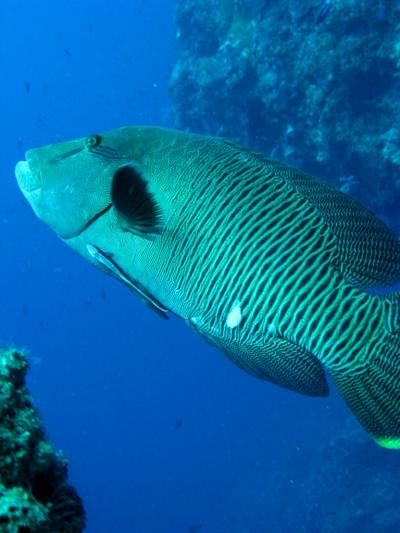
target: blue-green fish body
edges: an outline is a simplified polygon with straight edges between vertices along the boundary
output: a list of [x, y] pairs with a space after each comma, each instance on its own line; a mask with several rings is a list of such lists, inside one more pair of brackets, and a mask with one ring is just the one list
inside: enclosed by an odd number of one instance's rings
[[307, 175], [229, 141], [151, 127], [125, 127], [108, 133], [28, 151], [26, 161], [17, 164], [17, 177], [22, 190], [38, 216], [50, 225], [63, 239], [91, 262], [125, 283], [161, 316], [166, 317], [169, 310], [183, 318], [211, 343], [221, 349], [232, 361], [252, 374], [296, 391], [315, 396], [328, 394], [324, 368], [330, 372], [339, 390], [363, 426], [382, 446], [400, 448], [400, 347], [399, 298], [397, 293], [385, 298], [373, 295], [365, 289], [392, 284], [400, 279], [400, 246], [397, 237], [373, 214], [350, 197]]

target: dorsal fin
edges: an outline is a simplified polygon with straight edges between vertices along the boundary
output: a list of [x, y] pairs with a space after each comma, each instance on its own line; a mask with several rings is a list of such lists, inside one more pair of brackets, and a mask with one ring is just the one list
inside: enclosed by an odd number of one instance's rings
[[265, 167], [267, 171], [282, 179], [292, 187], [308, 201], [319, 213], [335, 237], [340, 260], [342, 273], [348, 281], [360, 288], [368, 288], [393, 285], [400, 280], [400, 243], [397, 235], [369, 210], [356, 200], [339, 190], [315, 178], [267, 157], [260, 153], [239, 145], [240, 144], [220, 139], [223, 143], [234, 149], [241, 150]]
[[148, 183], [135, 164], [126, 164], [117, 169], [113, 176], [112, 182], [111, 195], [112, 202], [117, 212], [120, 223], [124, 230], [147, 237], [151, 236], [161, 231], [161, 211], [153, 195], [149, 190]]

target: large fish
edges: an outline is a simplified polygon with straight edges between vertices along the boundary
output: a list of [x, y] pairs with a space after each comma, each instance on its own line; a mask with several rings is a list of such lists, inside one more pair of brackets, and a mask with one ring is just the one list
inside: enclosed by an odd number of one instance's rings
[[314, 396], [328, 395], [325, 369], [330, 373], [338, 389], [364, 428], [381, 446], [400, 449], [400, 298], [397, 292], [383, 298], [372, 294], [370, 288], [390, 285], [400, 280], [400, 245], [397, 236], [368, 210], [347, 195], [305, 174], [230, 141], [159, 128], [134, 126], [116, 129], [106, 133], [30, 150], [15, 169], [19, 186], [37, 215], [67, 243], [93, 264], [125, 283], [163, 318], [170, 311], [181, 317], [212, 344], [220, 349], [237, 365], [254, 375], [295, 391]]

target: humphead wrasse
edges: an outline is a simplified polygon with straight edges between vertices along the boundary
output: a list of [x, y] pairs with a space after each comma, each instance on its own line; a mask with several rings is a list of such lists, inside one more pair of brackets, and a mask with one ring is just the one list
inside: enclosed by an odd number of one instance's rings
[[328, 395], [325, 371], [329, 372], [337, 388], [366, 430], [381, 446], [400, 449], [400, 296], [397, 292], [383, 298], [373, 294], [371, 288], [390, 285], [400, 280], [400, 245], [397, 236], [371, 212], [349, 196], [303, 173], [230, 141], [159, 128], [134, 126], [27, 151], [26, 160], [17, 164], [16, 173], [20, 188], [38, 217], [46, 223], [68, 244], [94, 265], [125, 283], [163, 318], [171, 311], [183, 319], [239, 366], [254, 375], [295, 391], [314, 396]]

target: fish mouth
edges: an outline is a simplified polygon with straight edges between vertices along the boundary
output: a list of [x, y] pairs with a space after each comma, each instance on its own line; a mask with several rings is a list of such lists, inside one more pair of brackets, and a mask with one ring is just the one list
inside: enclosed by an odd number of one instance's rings
[[64, 241], [68, 241], [80, 236], [97, 221], [100, 217], [106, 213], [113, 207], [113, 203], [110, 203], [103, 209], [98, 212], [89, 219], [87, 221], [83, 226], [74, 232], [69, 234], [59, 235]]
[[62, 207], [51, 205], [49, 210], [49, 201], [53, 199], [44, 188], [45, 184], [43, 181], [41, 172], [36, 163], [35, 158], [30, 158], [30, 150], [25, 155], [26, 159], [18, 162], [15, 168], [15, 173], [18, 185], [25, 198], [28, 202], [36, 215], [43, 221], [52, 227], [61, 239], [68, 241], [80, 236], [100, 219], [102, 215], [106, 214], [112, 207], [112, 203], [110, 202], [93, 214], [86, 220], [82, 220], [76, 224], [72, 224], [72, 228], [70, 227], [54, 223], [54, 218], [52, 211], [56, 212], [61, 219]]
[[41, 188], [41, 179], [40, 172], [33, 172], [30, 167], [29, 161], [25, 160], [18, 162], [15, 168], [15, 173], [18, 185], [21, 190], [25, 196], [29, 199], [29, 195]]

